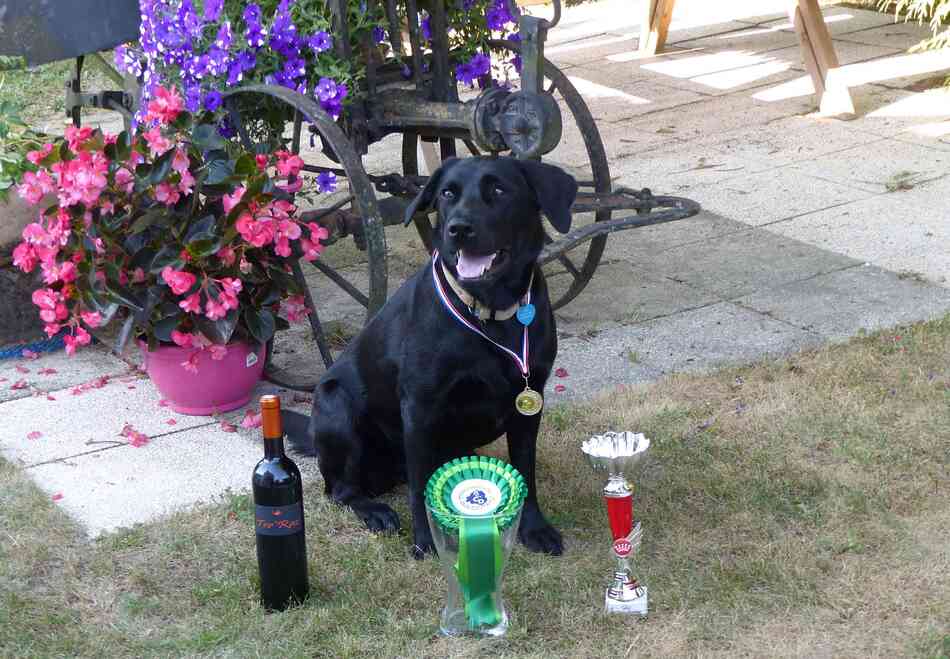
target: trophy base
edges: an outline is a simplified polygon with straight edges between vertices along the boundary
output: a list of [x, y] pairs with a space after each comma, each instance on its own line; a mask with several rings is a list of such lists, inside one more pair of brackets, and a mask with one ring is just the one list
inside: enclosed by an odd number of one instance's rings
[[607, 613], [617, 613], [637, 615], [642, 617], [646, 617], [648, 612], [648, 600], [647, 587], [641, 585], [637, 588], [642, 593], [631, 599], [619, 599], [611, 597], [609, 590], [605, 597], [605, 608]]

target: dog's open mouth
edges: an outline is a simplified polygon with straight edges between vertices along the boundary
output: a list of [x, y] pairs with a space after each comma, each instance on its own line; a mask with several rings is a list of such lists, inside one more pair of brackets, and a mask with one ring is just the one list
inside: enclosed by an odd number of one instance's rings
[[458, 251], [456, 269], [460, 278], [468, 280], [479, 279], [489, 276], [504, 266], [508, 257], [506, 250], [501, 250], [485, 255], [477, 255], [460, 250]]

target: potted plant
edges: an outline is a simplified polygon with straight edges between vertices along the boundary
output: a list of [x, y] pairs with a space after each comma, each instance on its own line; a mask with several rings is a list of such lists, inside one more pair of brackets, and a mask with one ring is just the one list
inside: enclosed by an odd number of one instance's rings
[[22, 233], [23, 241], [13, 251], [14, 264], [26, 272], [37, 272], [42, 284], [31, 296], [50, 336], [63, 331], [68, 354], [91, 341], [89, 330], [120, 322], [119, 346], [137, 336], [150, 377], [175, 410], [186, 414], [209, 414], [245, 405], [263, 368], [264, 347], [278, 329], [306, 317], [303, 300], [290, 273], [290, 258], [317, 259], [326, 229], [299, 221], [289, 190], [298, 188], [302, 159], [285, 151], [252, 155], [218, 134], [219, 118], [208, 111], [195, 116], [183, 109], [183, 100], [174, 89], [158, 88], [145, 110], [138, 134], [113, 136], [88, 128], [67, 128], [64, 139], [27, 154], [36, 171], [25, 172], [17, 189], [20, 196], [35, 204], [49, 193], [56, 197]]

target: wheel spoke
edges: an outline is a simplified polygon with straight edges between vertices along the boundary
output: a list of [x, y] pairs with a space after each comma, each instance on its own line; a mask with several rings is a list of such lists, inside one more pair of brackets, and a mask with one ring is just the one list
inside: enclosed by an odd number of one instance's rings
[[311, 264], [335, 283], [363, 306], [368, 308], [369, 304], [369, 298], [341, 275], [336, 270], [317, 259]]
[[469, 140], [464, 140], [464, 144], [468, 149], [471, 155], [476, 157], [482, 155], [480, 151], [473, 141]]

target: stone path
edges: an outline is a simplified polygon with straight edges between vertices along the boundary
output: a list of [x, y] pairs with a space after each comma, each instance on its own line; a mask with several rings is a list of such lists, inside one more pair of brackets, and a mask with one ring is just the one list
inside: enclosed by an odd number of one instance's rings
[[[613, 235], [594, 280], [577, 300], [559, 312], [560, 350], [558, 362], [570, 374], [545, 393], [549, 404], [586, 397], [617, 385], [651, 381], [665, 374], [780, 355], [881, 327], [938, 316], [950, 310], [950, 202], [947, 197], [950, 168], [950, 95], [942, 90], [918, 91], [933, 73], [892, 78], [888, 67], [871, 62], [861, 73], [874, 81], [853, 89], [859, 118], [846, 122], [819, 117], [782, 1], [678, 3], [667, 54], [644, 60], [635, 55], [639, 12], [630, 10], [630, 0], [606, 0], [566, 10], [562, 24], [552, 31], [547, 55], [563, 69], [591, 105], [604, 139], [616, 183], [694, 198], [705, 208], [695, 219]], [[247, 488], [250, 470], [260, 452], [256, 429], [223, 432], [218, 419], [177, 416], [161, 406], [152, 384], [133, 369], [135, 354], [120, 360], [97, 346], [69, 359], [60, 353], [34, 361], [0, 362], [0, 409], [7, 424], [0, 435], [2, 456], [27, 469], [92, 534], [143, 521], [165, 511]], [[926, 34], [919, 26], [898, 24], [878, 13], [840, 7], [824, 12], [841, 61], [854, 64], [902, 52]], [[359, 308], [314, 272], [309, 279], [326, 321], [344, 334], [356, 331], [363, 320]], [[394, 279], [423, 262], [418, 239], [407, 229], [388, 232]], [[566, 123], [565, 139], [551, 159], [577, 171], [586, 162], [581, 141]], [[399, 142], [390, 138], [370, 156], [368, 167], [382, 169], [397, 161]], [[300, 349], [302, 333], [282, 339], [280, 358], [314, 362], [313, 350]], [[119, 435], [126, 422], [152, 438], [143, 448], [128, 446]], [[286, 404], [306, 409], [306, 403], [283, 391]], [[318, 478], [312, 462], [301, 461], [308, 478]], [[235, 424], [244, 416], [241, 410], [224, 417]]]

